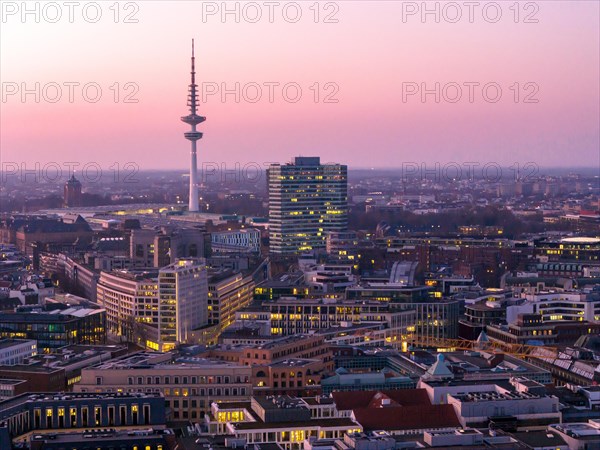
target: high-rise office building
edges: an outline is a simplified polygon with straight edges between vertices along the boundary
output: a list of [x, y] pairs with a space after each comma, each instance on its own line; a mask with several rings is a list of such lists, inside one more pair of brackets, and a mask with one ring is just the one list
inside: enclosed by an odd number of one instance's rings
[[294, 162], [285, 165], [273, 164], [268, 168], [270, 252], [277, 254], [293, 254], [314, 249], [325, 248], [327, 231], [346, 231], [348, 216], [347, 197], [347, 166], [338, 164], [321, 165], [319, 157], [296, 157]]
[[159, 270], [158, 284], [159, 298], [159, 330], [160, 350], [167, 351], [173, 348], [178, 343], [191, 343], [192, 330], [208, 324], [208, 287], [206, 263], [203, 258], [190, 258], [180, 260]]

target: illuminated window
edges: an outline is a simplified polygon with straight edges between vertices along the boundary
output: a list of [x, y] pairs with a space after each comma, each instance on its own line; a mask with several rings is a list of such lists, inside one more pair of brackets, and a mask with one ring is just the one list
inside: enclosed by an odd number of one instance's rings
[[95, 409], [94, 410], [95, 424], [96, 426], [100, 426], [101, 424], [101, 407], [97, 406], [93, 408]]
[[303, 442], [305, 439], [305, 434], [304, 430], [294, 430], [290, 432], [290, 441], [293, 442]]

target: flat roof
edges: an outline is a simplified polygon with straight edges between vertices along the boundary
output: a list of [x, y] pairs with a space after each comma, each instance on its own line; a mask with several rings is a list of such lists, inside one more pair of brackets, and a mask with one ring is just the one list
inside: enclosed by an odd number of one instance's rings
[[170, 353], [152, 352], [143, 352], [125, 356], [99, 364], [93, 367], [94, 369], [107, 370], [126, 370], [161, 369], [165, 369], [177, 371], [187, 369], [219, 367], [238, 368], [243, 368], [250, 369], [250, 367], [239, 364], [221, 360], [204, 358], [189, 356], [174, 355]]
[[319, 359], [301, 359], [291, 358], [293, 359], [288, 359], [275, 362], [269, 365], [271, 367], [289, 367], [287, 368], [303, 367], [312, 364], [312, 363], [322, 361]]
[[565, 238], [561, 239], [561, 242], [566, 243], [588, 244], [600, 244], [600, 238], [588, 237], [567, 237], [569, 238]]
[[323, 418], [306, 421], [271, 422], [240, 422], [232, 424], [236, 430], [276, 429], [294, 429], [298, 428], [307, 429], [318, 427], [329, 428], [349, 427], [349, 429], [361, 426], [349, 418]]
[[71, 401], [93, 399], [137, 399], [162, 398], [161, 393], [145, 393], [139, 392], [125, 393], [76, 393], [72, 392], [64, 393], [59, 393], [54, 392], [50, 393], [25, 393], [0, 402], [0, 417], [5, 410], [30, 401], [60, 401], [58, 400]]
[[555, 429], [560, 432], [564, 433], [570, 436], [578, 439], [591, 440], [595, 441], [600, 440], [600, 429], [590, 423], [580, 422], [574, 423], [551, 424], [549, 427]]
[[259, 404], [263, 409], [268, 410], [275, 410], [292, 408], [297, 409], [306, 409], [306, 404], [301, 397], [293, 397], [285, 395], [280, 396], [270, 397], [254, 396], [252, 400]]
[[59, 433], [49, 433], [48, 430], [42, 430], [45, 432], [34, 432], [31, 437], [31, 441], [49, 441], [55, 443], [72, 443], [72, 444], [89, 441], [89, 444], [95, 447], [94, 442], [111, 441], [116, 441], [119, 443], [129, 441], [138, 441], [141, 439], [148, 439], [159, 440], [163, 439], [165, 435], [170, 435], [173, 431], [166, 429], [161, 429], [150, 428], [128, 431], [111, 429], [97, 430], [89, 430], [85, 432]]
[[12, 347], [17, 345], [28, 344], [34, 345], [38, 343], [34, 340], [24, 339], [14, 339], [9, 338], [5, 339], [0, 339], [0, 349], [2, 349]]
[[526, 392], [518, 392], [514, 391], [505, 393], [494, 391], [484, 391], [480, 392], [473, 392], [462, 394], [449, 394], [462, 402], [480, 402], [493, 401], [516, 400], [529, 400], [541, 398], [540, 396]]
[[23, 383], [27, 383], [27, 380], [18, 379], [14, 379], [0, 378], [0, 385], [17, 385]]
[[526, 432], [516, 432], [512, 434], [515, 438], [528, 445], [534, 448], [543, 447], [555, 447], [565, 445], [564, 441], [559, 435], [545, 431], [530, 431]]
[[246, 410], [251, 411], [252, 410], [250, 401], [215, 401], [217, 402], [212, 402], [217, 404], [219, 410], [248, 409]]

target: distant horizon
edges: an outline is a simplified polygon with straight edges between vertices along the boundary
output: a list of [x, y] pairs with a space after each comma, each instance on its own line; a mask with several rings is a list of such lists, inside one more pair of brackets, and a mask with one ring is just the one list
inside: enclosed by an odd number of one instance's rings
[[[327, 164], [335, 164], [346, 165], [349, 170], [370, 170], [387, 171], [402, 170], [404, 166], [354, 166], [348, 163], [335, 161], [333, 162], [327, 162]], [[599, 171], [598, 175], [600, 178], [600, 168], [585, 166], [536, 166], [541, 170], [564, 171]], [[180, 172], [183, 174], [189, 174], [189, 167], [181, 168], [151, 168], [138, 167], [139, 171], [144, 172]], [[434, 168], [435, 162], [415, 162], [418, 164], [424, 164], [426, 168]], [[438, 162], [442, 167], [446, 164], [456, 163], [460, 165], [462, 163], [449, 161], [450, 162]], [[498, 164], [502, 169], [511, 168], [511, 165], [505, 164]], [[234, 163], [228, 163], [224, 162], [227, 169], [232, 169]], [[26, 169], [34, 169], [33, 163], [30, 165], [26, 165]], [[201, 165], [202, 161], [199, 161], [199, 172], [201, 169]], [[11, 162], [3, 161], [4, 164], [9, 164]], [[76, 168], [75, 177], [79, 171]], [[0, 167], [0, 173], [3, 172], [1, 165]], [[70, 177], [72, 172], [68, 172]], [[65, 162], [64, 164], [73, 164]], [[285, 164], [285, 162], [281, 162], [280, 164]], [[406, 162], [408, 164], [414, 162]], [[51, 163], [46, 163], [50, 166]], [[220, 161], [216, 163], [222, 163]]]
[[97, 23], [77, 12], [71, 24], [65, 9], [60, 23], [13, 14], [3, 17], [0, 47], [0, 76], [3, 86], [0, 121], [0, 160], [22, 164], [71, 161], [99, 164], [103, 169], [132, 162], [140, 167], [167, 168], [189, 167], [189, 144], [182, 134], [189, 128], [179, 118], [189, 113], [186, 103], [190, 74], [191, 39], [196, 38], [196, 77], [200, 93], [199, 114], [208, 118], [197, 128], [205, 135], [198, 144], [198, 162], [285, 161], [288, 154], [320, 154], [323, 161], [338, 161], [359, 168], [401, 166], [403, 162], [478, 161], [509, 166], [515, 162], [561, 167], [575, 160], [583, 166], [600, 167], [600, 55], [599, 2], [558, 2], [499, 3], [498, 21], [478, 9], [471, 21], [465, 9], [456, 23], [446, 10], [439, 18], [406, 13], [403, 6], [421, 2], [362, 1], [314, 3], [298, 3], [300, 21], [278, 11], [270, 23], [265, 9], [261, 21], [254, 22], [247, 11], [238, 18], [205, 11], [208, 4], [219, 9], [218, 2], [119, 2], [120, 16], [110, 4], [98, 4], [103, 16]]

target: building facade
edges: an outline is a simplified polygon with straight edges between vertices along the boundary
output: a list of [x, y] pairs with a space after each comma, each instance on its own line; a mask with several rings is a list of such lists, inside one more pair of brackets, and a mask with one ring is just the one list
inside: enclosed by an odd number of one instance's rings
[[386, 341], [391, 343], [409, 340], [416, 327], [416, 318], [414, 309], [395, 309], [388, 303], [373, 301], [340, 300], [332, 299], [306, 299], [282, 298], [275, 302], [263, 302], [260, 308], [241, 310], [236, 313], [236, 321], [242, 323], [246, 321], [257, 323], [267, 323], [272, 335], [285, 336], [323, 332], [328, 329], [341, 329], [345, 327], [349, 330], [352, 325], [365, 324], [379, 324], [390, 332], [385, 334]]
[[21, 364], [27, 358], [37, 355], [37, 344], [35, 340], [17, 339], [0, 339], [0, 365], [8, 365]]
[[346, 231], [348, 218], [347, 193], [347, 166], [336, 164], [321, 165], [319, 157], [297, 157], [293, 164], [280, 165], [276, 164], [271, 165], [268, 170], [270, 252], [276, 254], [294, 254], [315, 249], [325, 249], [327, 231]]
[[15, 313], [0, 313], [0, 338], [23, 338], [37, 341], [38, 351], [48, 352], [52, 350], [72, 344], [104, 344], [106, 340], [105, 326], [106, 322], [106, 317], [104, 309], [91, 309], [74, 307], [63, 310], [58, 310], [34, 313], [19, 312]]
[[191, 258], [181, 260], [160, 269], [158, 278], [159, 310], [159, 348], [164, 351], [172, 349], [178, 343], [189, 343], [192, 337], [192, 331], [208, 324], [208, 287], [206, 263], [203, 258]]
[[106, 309], [107, 332], [115, 336], [122, 336], [131, 341], [135, 341], [136, 322], [158, 327], [158, 272], [112, 271], [114, 272], [101, 272], [97, 287], [97, 303]]
[[253, 228], [244, 229], [227, 231], [213, 232], [211, 234], [211, 250], [215, 253], [226, 253], [230, 252], [237, 253], [260, 253], [260, 230]]
[[75, 392], [93, 393], [97, 392], [120, 393], [131, 395], [135, 393], [147, 393], [162, 394], [167, 407], [172, 410], [172, 420], [190, 420], [199, 419], [210, 410], [210, 404], [214, 401], [239, 401], [248, 400], [252, 389], [251, 379], [252, 371], [251, 367], [238, 364], [193, 357], [178, 357], [171, 353], [154, 353], [148, 352], [130, 355], [89, 368], [83, 369], [81, 375], [81, 381], [74, 386]]
[[129, 255], [136, 267], [152, 267], [159, 268], [173, 263], [180, 258], [195, 258], [204, 256], [205, 238], [206, 235], [202, 229], [196, 228], [177, 228], [163, 227], [159, 230], [149, 229], [136, 229], [132, 230], [130, 238], [130, 248]]
[[10, 434], [13, 438], [35, 430], [62, 430], [71, 428], [128, 427], [146, 427], [154, 425], [164, 425], [166, 415], [164, 398], [158, 394], [96, 394], [75, 393], [62, 394], [45, 393], [33, 395], [24, 394], [0, 403], [0, 420], [7, 422]]

